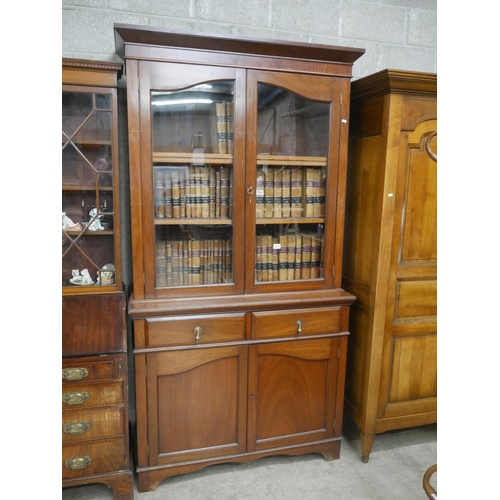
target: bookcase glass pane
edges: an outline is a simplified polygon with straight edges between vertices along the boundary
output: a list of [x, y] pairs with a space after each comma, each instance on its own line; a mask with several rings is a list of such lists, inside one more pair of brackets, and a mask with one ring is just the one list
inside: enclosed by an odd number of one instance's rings
[[156, 257], [156, 288], [194, 286], [233, 283], [233, 227], [232, 223], [233, 209], [233, 100], [234, 81], [221, 82], [208, 82], [174, 92], [152, 91], [151, 96], [151, 109], [153, 136], [153, 187]]
[[112, 119], [111, 112], [112, 100], [110, 94], [98, 94], [90, 92], [75, 92], [63, 91], [62, 96], [62, 287], [115, 285], [113, 187], [112, 156]]
[[318, 279], [323, 278], [323, 249], [324, 241], [323, 224], [295, 224], [265, 224], [257, 225], [256, 234], [255, 277], [256, 282], [287, 281]]
[[329, 123], [330, 103], [311, 101], [279, 87], [258, 83], [258, 119], [257, 154], [265, 154], [289, 156], [301, 156], [326, 157], [328, 152], [329, 136]]
[[214, 154], [232, 154], [233, 137], [234, 81], [226, 82], [209, 82], [173, 92], [163, 92], [153, 91], [151, 97], [153, 136], [153, 152], [197, 153]]

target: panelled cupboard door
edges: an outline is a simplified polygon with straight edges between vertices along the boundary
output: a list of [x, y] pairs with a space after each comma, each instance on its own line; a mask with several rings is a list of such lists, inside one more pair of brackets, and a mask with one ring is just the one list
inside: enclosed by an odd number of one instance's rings
[[[137, 113], [140, 123], [140, 181], [131, 182], [133, 218], [141, 222], [141, 242], [133, 242], [134, 253], [142, 256], [144, 279], [139, 274], [140, 282], [144, 282], [145, 298], [155, 298], [192, 295], [194, 289], [197, 295], [221, 295], [241, 293], [243, 286], [243, 235], [238, 229], [244, 226], [244, 138], [245, 134], [244, 111], [244, 70], [229, 67], [197, 66], [187, 64], [142, 61], [131, 63], [141, 77]], [[140, 297], [141, 291], [135, 289], [135, 295]]]
[[334, 437], [334, 424], [338, 370], [339, 338], [328, 338], [326, 339], [302, 340], [255, 345], [249, 347], [249, 374], [248, 451], [255, 451], [317, 441]]
[[247, 292], [266, 291], [306, 290], [332, 287], [335, 252], [336, 218], [344, 215], [337, 212], [337, 198], [339, 163], [339, 142], [342, 80], [323, 76], [280, 72], [247, 70], [247, 134], [246, 161], [247, 167], [246, 190], [246, 279], [245, 288]]
[[393, 228], [391, 263], [382, 367], [383, 366], [379, 407], [379, 416], [386, 418], [396, 418], [411, 414], [437, 411], [437, 225], [437, 139], [434, 133], [437, 129], [437, 120], [427, 120], [418, 125], [413, 132], [401, 132], [399, 162], [395, 206], [395, 222]]
[[160, 352], [147, 354], [147, 384], [149, 459], [149, 466], [162, 465], [240, 453], [245, 452], [247, 361], [247, 346], [233, 346], [231, 347], [198, 348], [175, 351]]

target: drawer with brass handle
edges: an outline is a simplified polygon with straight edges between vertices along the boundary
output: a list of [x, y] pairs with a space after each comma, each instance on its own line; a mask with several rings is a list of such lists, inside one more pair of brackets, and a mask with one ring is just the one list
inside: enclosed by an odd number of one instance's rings
[[124, 395], [123, 382], [119, 382], [91, 383], [82, 383], [69, 387], [63, 387], [63, 392], [62, 396], [63, 408], [98, 406], [124, 403]]
[[197, 315], [189, 316], [178, 316], [146, 319], [145, 328], [146, 347], [154, 347], [180, 345], [193, 345], [205, 343], [211, 343], [244, 340], [245, 336], [245, 313], [235, 313], [233, 314]]
[[334, 306], [336, 307], [312, 308], [297, 309], [291, 310], [267, 311], [261, 311], [252, 313], [252, 337], [256, 339], [265, 339], [287, 337], [298, 337], [302, 336], [338, 333], [348, 329], [348, 306]]
[[123, 436], [124, 430], [123, 408], [108, 408], [104, 409], [87, 410], [87, 409], [72, 410], [64, 410], [62, 416], [62, 443], [85, 441], [96, 439], [104, 439]]
[[82, 360], [75, 359], [71, 360], [64, 360], [62, 368], [62, 380], [63, 384], [70, 384], [84, 380], [85, 381], [110, 380], [123, 377], [123, 363], [121, 357], [115, 357], [105, 356], [103, 357], [95, 357]]
[[66, 479], [83, 477], [93, 474], [117, 471], [126, 468], [126, 456], [125, 443], [124, 439], [110, 439], [110, 440], [98, 442], [91, 442], [86, 444], [70, 445], [63, 445], [62, 452], [62, 478]]

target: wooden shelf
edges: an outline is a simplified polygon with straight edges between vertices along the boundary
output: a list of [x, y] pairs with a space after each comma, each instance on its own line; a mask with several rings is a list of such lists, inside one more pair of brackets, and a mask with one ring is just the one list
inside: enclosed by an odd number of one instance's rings
[[324, 224], [325, 221], [324, 218], [315, 218], [311, 217], [307, 218], [303, 217], [297, 218], [283, 218], [270, 217], [266, 218], [260, 218], [256, 219], [256, 224], [274, 224], [272, 225], [281, 224], [293, 224], [295, 223], [300, 224], [319, 223]]
[[218, 226], [227, 225], [232, 225], [232, 220], [228, 218], [166, 218], [164, 219], [155, 219], [155, 225], [220, 225]]
[[233, 164], [233, 156], [229, 154], [216, 154], [212, 153], [200, 154], [193, 153], [171, 152], [157, 152], [153, 154], [153, 163], [177, 163], [179, 164], [194, 163], [227, 164]]
[[264, 165], [303, 166], [327, 166], [327, 157], [294, 156], [279, 155], [257, 154], [257, 165]]

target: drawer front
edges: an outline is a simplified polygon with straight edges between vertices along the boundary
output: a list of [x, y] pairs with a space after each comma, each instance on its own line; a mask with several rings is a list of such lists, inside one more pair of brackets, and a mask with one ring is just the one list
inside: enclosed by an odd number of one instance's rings
[[124, 433], [124, 427], [123, 408], [112, 408], [103, 410], [73, 410], [63, 411], [62, 418], [62, 443], [73, 443], [99, 439], [105, 439], [118, 437], [122, 437]]
[[292, 337], [314, 335], [337, 333], [347, 329], [345, 322], [347, 315], [344, 311], [345, 306], [338, 306], [336, 307], [282, 310], [278, 311], [265, 311], [252, 313], [252, 336], [256, 339], [264, 339], [286, 337]]
[[87, 382], [91, 381], [108, 380], [118, 379], [122, 376], [123, 363], [121, 357], [111, 358], [106, 356], [102, 358], [90, 358], [63, 360], [62, 369], [62, 381], [63, 385], [83, 381]]
[[62, 453], [62, 479], [68, 479], [84, 477], [94, 474], [111, 472], [126, 469], [128, 465], [127, 460], [125, 443], [125, 439], [115, 439], [97, 443], [63, 446]]
[[124, 402], [123, 382], [104, 382], [102, 383], [80, 383], [72, 385], [63, 385], [62, 398], [62, 405], [63, 409], [77, 409], [83, 407], [90, 407], [108, 405], [119, 404]]
[[245, 339], [245, 313], [235, 313], [237, 314], [213, 315], [185, 316], [179, 316], [146, 320], [146, 347], [174, 346], [175, 345], [192, 345], [208, 343], [234, 341]]

